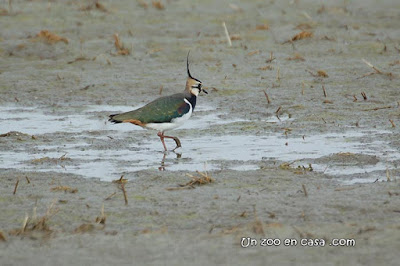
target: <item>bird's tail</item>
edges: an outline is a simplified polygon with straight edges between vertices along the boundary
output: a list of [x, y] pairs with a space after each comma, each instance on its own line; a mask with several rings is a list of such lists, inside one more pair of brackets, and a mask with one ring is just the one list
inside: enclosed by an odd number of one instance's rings
[[107, 120], [113, 123], [121, 123], [124, 121], [120, 120], [119, 120], [115, 118], [114, 117], [120, 114], [113, 114], [109, 116], [109, 120]]

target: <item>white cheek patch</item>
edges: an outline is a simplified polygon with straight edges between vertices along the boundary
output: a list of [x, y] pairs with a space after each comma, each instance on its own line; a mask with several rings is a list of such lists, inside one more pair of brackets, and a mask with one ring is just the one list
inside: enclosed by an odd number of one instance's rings
[[199, 94], [199, 89], [197, 88], [192, 88], [191, 91], [191, 93], [197, 97]]

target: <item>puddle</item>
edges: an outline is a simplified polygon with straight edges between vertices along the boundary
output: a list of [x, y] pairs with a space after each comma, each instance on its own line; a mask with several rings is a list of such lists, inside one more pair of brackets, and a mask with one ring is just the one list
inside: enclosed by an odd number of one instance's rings
[[[0, 134], [12, 131], [16, 131], [31, 135], [36, 135], [59, 132], [76, 133], [86, 131], [117, 130], [121, 132], [128, 132], [142, 130], [140, 127], [123, 125], [112, 125], [106, 122], [108, 118], [107, 114], [123, 112], [129, 111], [139, 107], [119, 106], [112, 106], [100, 105], [98, 106], [89, 106], [83, 111], [77, 111], [77, 114], [63, 116], [51, 114], [41, 109], [33, 108], [0, 107]], [[211, 125], [221, 125], [245, 120], [235, 119], [237, 120], [223, 120], [218, 117], [220, 114], [212, 112], [209, 114], [195, 115], [179, 129], [200, 128], [207, 128]], [[105, 111], [104, 120], [90, 118], [91, 114]], [[195, 109], [198, 112], [206, 112], [216, 110], [211, 107], [200, 107]]]
[[[183, 148], [179, 149], [181, 156], [171, 152], [164, 157], [161, 143], [156, 135], [143, 141], [139, 147], [137, 143], [128, 143], [122, 148], [96, 149], [96, 145], [89, 145], [87, 138], [105, 143], [110, 140], [105, 133], [94, 136], [82, 135], [82, 139], [77, 138], [75, 143], [56, 145], [52, 142], [47, 145], [38, 145], [33, 149], [20, 148], [13, 151], [0, 151], [1, 168], [17, 168], [23, 170], [48, 171], [56, 171], [81, 175], [85, 177], [93, 177], [108, 181], [115, 179], [123, 173], [128, 173], [134, 177], [134, 172], [146, 169], [164, 169], [168, 171], [192, 171], [196, 170], [204, 171], [204, 165], [207, 161], [207, 170], [224, 169], [231, 169], [243, 171], [250, 170], [257, 170], [262, 162], [270, 160], [281, 162], [298, 161], [292, 165], [306, 165], [312, 160], [333, 154], [350, 153], [378, 156], [379, 162], [371, 165], [342, 165], [318, 163], [313, 164], [313, 170], [339, 177], [347, 184], [351, 184], [359, 182], [373, 182], [377, 177], [378, 173], [388, 167], [393, 169], [392, 161], [400, 158], [400, 153], [383, 141], [378, 140], [367, 143], [361, 143], [359, 138], [372, 134], [390, 134], [390, 131], [370, 131], [360, 132], [350, 131], [342, 134], [328, 134], [307, 136], [306, 139], [273, 135], [269, 132], [264, 136], [245, 135], [211, 136], [206, 135], [180, 138], [183, 144]], [[135, 107], [119, 106], [88, 106], [84, 111], [63, 117], [57, 115], [45, 113], [42, 109], [30, 108], [4, 107], [0, 108], [0, 134], [12, 131], [17, 131], [33, 135], [60, 132], [75, 133], [93, 130], [101, 132], [111, 130], [121, 132], [142, 131], [139, 127], [125, 125], [116, 127], [105, 122], [106, 116], [104, 120], [92, 118], [94, 113], [103, 112], [107, 113], [131, 110]], [[219, 115], [213, 107], [203, 107], [197, 109], [201, 114], [194, 117], [181, 128], [208, 128], [212, 125], [233, 123], [242, 120], [225, 120], [219, 119]], [[167, 146], [171, 148], [175, 144], [167, 139]], [[276, 122], [273, 118], [269, 118], [264, 122]], [[50, 157], [48, 161], [39, 161], [45, 157]], [[57, 159], [64, 155], [64, 160]]]

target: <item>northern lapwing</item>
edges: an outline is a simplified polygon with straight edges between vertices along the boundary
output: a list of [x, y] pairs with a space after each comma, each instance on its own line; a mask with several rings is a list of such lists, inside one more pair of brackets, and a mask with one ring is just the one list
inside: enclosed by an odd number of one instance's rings
[[163, 135], [166, 130], [174, 129], [180, 126], [191, 117], [196, 105], [196, 99], [200, 92], [204, 91], [204, 93], [208, 94], [206, 90], [202, 89], [202, 82], [191, 75], [189, 68], [189, 52], [187, 58], [187, 78], [185, 90], [183, 92], [159, 98], [138, 109], [123, 113], [110, 115], [109, 121], [115, 123], [131, 123], [143, 127], [143, 128], [157, 130], [161, 141], [164, 147], [165, 151], [168, 151], [163, 138], [170, 138], [174, 140], [177, 146], [172, 151], [182, 146], [180, 140], [176, 137]]

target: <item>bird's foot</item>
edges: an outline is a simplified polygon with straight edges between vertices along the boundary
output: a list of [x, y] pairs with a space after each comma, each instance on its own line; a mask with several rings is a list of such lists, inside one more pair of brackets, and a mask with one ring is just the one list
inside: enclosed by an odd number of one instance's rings
[[182, 147], [181, 144], [180, 140], [176, 137], [173, 137], [174, 142], [175, 140], [176, 146], [172, 151], [174, 151], [174, 153], [176, 149]]

